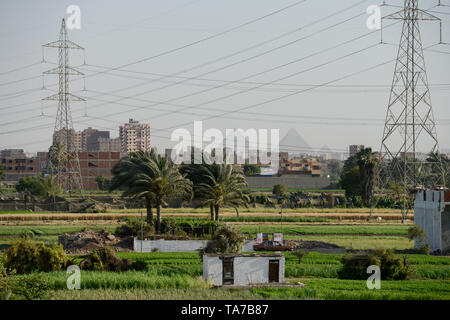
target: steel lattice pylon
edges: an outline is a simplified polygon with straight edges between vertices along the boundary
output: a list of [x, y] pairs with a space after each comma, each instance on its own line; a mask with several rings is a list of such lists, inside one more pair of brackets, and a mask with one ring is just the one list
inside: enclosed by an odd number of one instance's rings
[[382, 189], [394, 182], [401, 184], [403, 188], [403, 219], [405, 219], [407, 210], [406, 200], [411, 189], [440, 186], [444, 185], [442, 161], [438, 156], [439, 148], [435, 122], [432, 108], [419, 25], [419, 20], [440, 21], [440, 19], [418, 8], [418, 0], [404, 0], [404, 9], [382, 18], [386, 19], [403, 20], [403, 25], [389, 101], [379, 157], [380, 166], [377, 185]]
[[73, 127], [72, 117], [70, 107], [70, 101], [85, 101], [85, 100], [70, 93], [69, 88], [69, 75], [82, 75], [84, 74], [69, 66], [69, 49], [76, 49], [85, 50], [81, 47], [68, 39], [65, 21], [63, 18], [61, 27], [59, 40], [43, 45], [43, 47], [57, 48], [59, 52], [59, 65], [55, 68], [44, 72], [44, 74], [58, 74], [59, 78], [59, 92], [42, 100], [51, 100], [58, 101], [58, 107], [54, 131], [52, 147], [57, 156], [49, 154], [51, 172], [55, 177], [57, 183], [66, 191], [83, 190], [80, 166], [78, 155], [75, 145], [75, 131]]

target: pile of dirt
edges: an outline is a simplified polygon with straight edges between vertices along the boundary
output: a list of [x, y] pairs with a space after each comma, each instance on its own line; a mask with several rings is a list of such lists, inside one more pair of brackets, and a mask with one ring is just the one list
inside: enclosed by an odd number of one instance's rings
[[284, 244], [294, 246], [294, 250], [296, 249], [300, 249], [310, 251], [315, 251], [325, 253], [346, 253], [346, 249], [335, 244], [318, 241], [291, 240], [284, 240]]
[[110, 247], [117, 251], [132, 251], [133, 243], [133, 238], [131, 237], [120, 238], [115, 236], [106, 230], [96, 232], [86, 229], [80, 232], [76, 232], [66, 233], [58, 236], [58, 244], [61, 244], [66, 252], [70, 254], [84, 254], [105, 247]]

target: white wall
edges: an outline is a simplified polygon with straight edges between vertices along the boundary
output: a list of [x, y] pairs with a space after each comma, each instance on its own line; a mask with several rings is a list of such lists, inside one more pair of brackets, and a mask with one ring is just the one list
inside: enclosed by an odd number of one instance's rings
[[[426, 190], [417, 192], [414, 204], [414, 224], [424, 230], [426, 238], [425, 243], [430, 245], [431, 251], [442, 250], [441, 217], [446, 205], [450, 205], [450, 203], [446, 203], [444, 199], [444, 191]], [[419, 248], [423, 244], [416, 240], [415, 243], [415, 248]], [[426, 198], [424, 201], [424, 193], [426, 193]]]
[[[284, 278], [285, 260], [284, 256], [280, 257], [242, 257], [236, 256], [233, 263], [234, 273], [234, 285], [243, 285], [267, 283], [269, 282], [269, 260], [279, 260], [279, 282], [284, 282]], [[222, 285], [222, 260], [215, 256], [205, 256], [203, 258], [203, 276], [205, 280], [210, 280], [217, 286]]]
[[205, 280], [209, 280], [216, 286], [221, 286], [222, 284], [223, 278], [223, 274], [222, 260], [218, 259], [220, 258], [218, 257], [205, 256], [207, 255], [203, 256], [203, 277]]
[[[162, 239], [158, 240], [143, 240], [145, 241], [138, 240], [135, 236], [134, 240], [133, 249], [136, 252], [141, 252], [141, 244], [142, 246], [142, 252], [150, 252], [156, 248], [160, 252], [194, 252], [199, 250], [203, 248], [207, 245], [208, 240], [166, 240]], [[243, 245], [242, 252], [248, 252], [253, 251], [254, 240], [246, 240]]]

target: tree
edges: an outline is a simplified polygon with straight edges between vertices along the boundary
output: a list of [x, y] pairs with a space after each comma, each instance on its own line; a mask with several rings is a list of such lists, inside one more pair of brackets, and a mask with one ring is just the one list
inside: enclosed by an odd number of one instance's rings
[[241, 169], [232, 165], [224, 163], [219, 165], [215, 163], [208, 166], [201, 166], [200, 173], [203, 177], [202, 182], [194, 186], [195, 193], [198, 195], [200, 201], [205, 205], [212, 205], [214, 208], [215, 216], [215, 220], [218, 221], [219, 217], [220, 208], [224, 206], [230, 206], [234, 208], [237, 208], [242, 205], [248, 206], [249, 198], [243, 189], [247, 187], [247, 183]]
[[366, 206], [372, 206], [372, 199], [378, 165], [378, 158], [373, 154], [371, 148], [365, 148], [359, 152], [356, 156], [357, 162], [359, 169], [359, 173], [361, 188], [361, 194], [363, 201]]
[[108, 179], [104, 176], [100, 175], [96, 177], [96, 180], [98, 187], [99, 190], [103, 190], [107, 189], [107, 187]]
[[304, 257], [309, 254], [309, 251], [300, 249], [297, 249], [295, 250], [291, 253], [299, 259], [299, 264], [301, 264], [303, 260]]
[[51, 177], [44, 178], [40, 175], [33, 177], [25, 177], [21, 178], [16, 186], [16, 190], [24, 195], [25, 207], [28, 201], [36, 201], [36, 198], [53, 198], [53, 201], [55, 201], [55, 197], [62, 192], [60, 186], [56, 184], [54, 178], [50, 176]]
[[276, 184], [278, 185], [274, 185], [273, 188], [272, 192], [275, 196], [280, 197], [284, 195], [287, 191], [287, 189], [285, 185], [283, 184]]
[[173, 198], [178, 198], [180, 197], [191, 200], [192, 196], [192, 182], [180, 173], [177, 167], [169, 161], [167, 157], [162, 157], [155, 152], [151, 162], [148, 165], [151, 173], [149, 174], [141, 173], [136, 176], [134, 182], [134, 188], [136, 196], [140, 197], [144, 196], [153, 199], [156, 207], [157, 213], [156, 231], [160, 234], [161, 226], [161, 209], [163, 204], [166, 204], [166, 200]]
[[152, 149], [150, 153], [139, 151], [131, 154], [127, 157], [122, 158], [113, 168], [111, 171], [114, 176], [111, 182], [109, 189], [111, 191], [119, 189], [123, 189], [122, 197], [131, 196], [137, 198], [144, 198], [147, 212], [147, 223], [152, 224], [153, 222], [153, 194], [150, 192], [141, 193], [146, 190], [143, 190], [136, 187], [135, 182], [138, 175], [146, 175], [152, 178], [153, 174], [150, 165], [157, 157], [157, 153], [155, 149]]
[[255, 164], [246, 164], [244, 167], [244, 174], [247, 176], [253, 176], [261, 174], [261, 165]]
[[[193, 200], [199, 200], [202, 205], [204, 204], [202, 200], [202, 194], [198, 192], [198, 188], [195, 187], [202, 183], [206, 183], [211, 182], [204, 173], [204, 168], [207, 167], [212, 169], [213, 164], [208, 164], [203, 160], [202, 165], [194, 164], [193, 163], [180, 168], [180, 172], [183, 174], [193, 183], [194, 187], [194, 195]], [[209, 202], [210, 214], [210, 219], [215, 221], [214, 206], [213, 202]]]
[[360, 167], [356, 166], [355, 167], [344, 173], [341, 177], [340, 184], [343, 189], [345, 189], [345, 194], [347, 198], [350, 198], [356, 196], [361, 196], [361, 190], [360, 177], [359, 168]]

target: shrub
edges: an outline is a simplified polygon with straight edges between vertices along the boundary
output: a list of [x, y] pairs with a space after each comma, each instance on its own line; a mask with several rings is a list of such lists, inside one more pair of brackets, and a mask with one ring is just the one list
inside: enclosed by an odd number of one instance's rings
[[49, 288], [47, 281], [41, 274], [34, 274], [30, 276], [26, 275], [15, 276], [0, 278], [0, 300], [17, 299], [24, 299], [28, 300], [35, 299], [42, 299]]
[[79, 267], [83, 270], [111, 271], [119, 272], [128, 270], [132, 268], [131, 260], [127, 259], [120, 259], [112, 249], [108, 247], [105, 247], [90, 253], [86, 258], [82, 260]]
[[4, 262], [4, 258], [2, 254], [0, 254], [0, 278], [8, 276], [7, 275], [6, 268], [5, 269]]
[[411, 271], [408, 266], [405, 259], [403, 260], [396, 258], [391, 250], [376, 250], [370, 254], [357, 254], [344, 256], [341, 260], [343, 265], [341, 269], [338, 273], [338, 277], [341, 279], [348, 279], [363, 280], [368, 278], [367, 268], [372, 265], [376, 265], [380, 267], [381, 275], [381, 279], [386, 280], [406, 280], [411, 275]]
[[207, 245], [204, 249], [200, 251], [200, 254], [203, 255], [203, 253], [237, 253], [241, 251], [242, 247], [245, 237], [240, 229], [236, 229], [236, 228], [229, 225], [221, 225], [214, 235], [211, 241], [209, 241]]
[[430, 254], [430, 245], [428, 244], [424, 244], [426, 245], [422, 245], [419, 249], [419, 253], [421, 254], [428, 255]]
[[131, 266], [131, 269], [138, 271], [146, 271], [148, 270], [148, 266], [146, 261], [142, 259], [137, 259], [139, 260], [134, 261]]
[[299, 259], [299, 264], [301, 264], [304, 257], [305, 256], [309, 254], [309, 252], [305, 250], [304, 250], [299, 249], [295, 250], [291, 253]]
[[415, 225], [408, 228], [408, 239], [413, 240], [417, 240], [421, 242], [424, 242], [425, 240], [425, 233], [423, 229]]
[[276, 184], [278, 185], [274, 185], [273, 188], [272, 192], [275, 196], [279, 197], [286, 193], [287, 191], [287, 189], [285, 185], [283, 184]]
[[[140, 220], [136, 218], [132, 218], [127, 220], [126, 224], [124, 224], [116, 228], [115, 235], [119, 237], [130, 236], [137, 236], [140, 240], [141, 236], [141, 222]], [[145, 221], [143, 224], [143, 228], [142, 228], [144, 238], [150, 237], [150, 236], [154, 234], [155, 231], [153, 227], [147, 223]]]
[[7, 249], [5, 253], [4, 262], [6, 269], [10, 272], [14, 270], [19, 274], [30, 273], [34, 271], [40, 271], [45, 272], [61, 270], [66, 266], [67, 260], [66, 254], [61, 245], [57, 245], [55, 244], [48, 248], [44, 243], [39, 242], [34, 243], [28, 240], [21, 239], [13, 243], [10, 248]]

